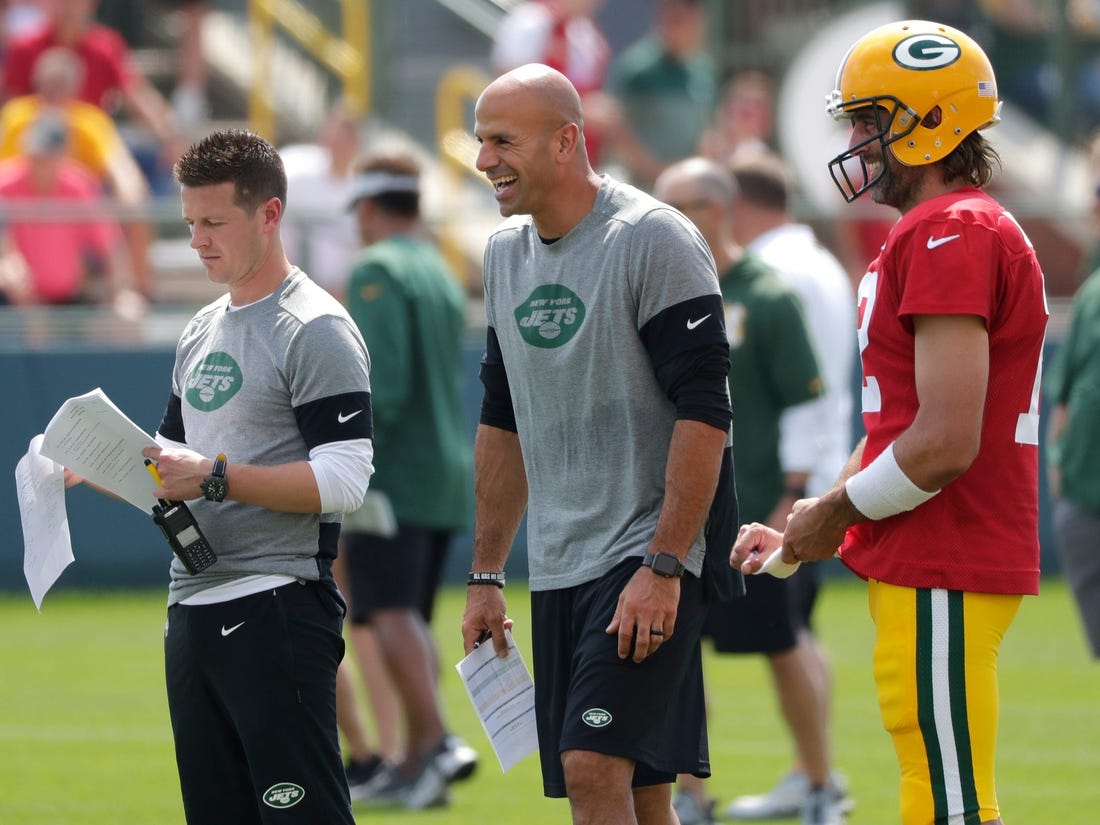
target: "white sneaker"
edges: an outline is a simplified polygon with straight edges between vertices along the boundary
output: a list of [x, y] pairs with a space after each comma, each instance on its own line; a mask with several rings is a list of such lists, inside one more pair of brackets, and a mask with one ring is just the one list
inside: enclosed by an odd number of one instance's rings
[[[783, 776], [771, 790], [764, 794], [739, 797], [729, 804], [724, 814], [727, 818], [737, 820], [761, 820], [791, 818], [799, 817], [806, 807], [811, 789], [807, 775], [802, 771], [792, 770]], [[854, 805], [847, 793], [847, 779], [840, 773], [834, 770], [830, 775], [827, 790], [841, 813], [847, 813]]]
[[708, 800], [706, 806], [701, 806], [693, 795], [680, 792], [674, 797], [672, 805], [681, 825], [716, 825], [713, 815], [715, 800]]
[[824, 788], [816, 789], [811, 788], [808, 792], [806, 802], [802, 810], [802, 825], [845, 825], [846, 819], [843, 802], [846, 798], [842, 792], [830, 785]]
[[474, 773], [477, 766], [478, 758], [478, 753], [460, 737], [454, 734], [447, 734], [438, 748], [434, 758], [435, 764], [449, 782], [460, 781], [469, 778]]
[[447, 788], [448, 778], [441, 772], [433, 759], [429, 759], [424, 762], [418, 775], [403, 790], [401, 801], [405, 808], [413, 810], [447, 806], [450, 800]]
[[397, 764], [386, 762], [372, 774], [370, 778], [365, 781], [348, 787], [352, 803], [360, 803], [377, 806], [394, 805], [401, 803], [404, 791], [408, 784]]

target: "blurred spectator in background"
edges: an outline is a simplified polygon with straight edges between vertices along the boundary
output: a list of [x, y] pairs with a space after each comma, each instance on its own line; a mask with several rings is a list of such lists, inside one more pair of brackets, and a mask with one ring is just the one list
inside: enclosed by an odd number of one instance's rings
[[494, 71], [499, 75], [528, 63], [542, 63], [561, 72], [571, 81], [581, 96], [584, 108], [586, 144], [590, 162], [595, 166], [601, 162], [607, 132], [618, 118], [617, 107], [603, 90], [611, 54], [610, 45], [593, 17], [604, 0], [527, 0], [516, 5], [503, 20], [494, 39], [491, 58]]
[[207, 65], [202, 48], [202, 27], [208, 8], [207, 0], [173, 0], [169, 4], [177, 9], [180, 22], [177, 56], [177, 81], [171, 97], [171, 105], [180, 129], [193, 130], [209, 118], [210, 108], [207, 93]]
[[337, 102], [328, 112], [318, 131], [315, 142], [286, 145], [279, 150], [288, 178], [288, 200], [283, 225], [283, 241], [289, 259], [303, 267], [318, 284], [342, 301], [345, 295], [347, 280], [361, 246], [355, 215], [347, 209], [350, 193], [352, 164], [360, 150], [360, 121], [343, 102]]
[[[1002, 97], [1024, 108], [1027, 114], [1038, 121], [1054, 125], [1083, 140], [1100, 121], [1100, 4], [1093, 0], [979, 0], [978, 6], [987, 23], [986, 50], [997, 74], [998, 91]], [[1063, 110], [1059, 109], [1059, 100], [1064, 93], [1073, 102]], [[1069, 122], [1057, 123], [1063, 115]]]
[[[1052, 405], [1047, 443], [1048, 480], [1053, 507], [1053, 527], [1066, 581], [1074, 595], [1082, 623], [1093, 657], [1100, 660], [1100, 304], [1100, 271], [1099, 267], [1089, 275], [1075, 294], [1065, 335], [1055, 354], [1047, 373], [1044, 387]], [[1097, 183], [1094, 199], [1094, 217], [1100, 222], [1100, 132], [1092, 137], [1093, 173]]]
[[[726, 165], [699, 157], [672, 164], [657, 178], [654, 195], [683, 212], [696, 224], [711, 250], [717, 267], [730, 346], [729, 386], [734, 415], [733, 448], [740, 521], [783, 522], [792, 503], [787, 491], [792, 483], [780, 463], [780, 416], [784, 410], [822, 395], [824, 384], [798, 296], [781, 280], [774, 270], [735, 241], [732, 233], [737, 187]], [[797, 628], [792, 627], [796, 587], [788, 580], [758, 575], [745, 582], [749, 596], [736, 602], [711, 605], [704, 633], [717, 641], [737, 637], [737, 652], [772, 650], [781, 655], [795, 647]], [[681, 825], [712, 825], [715, 802], [706, 795], [703, 779], [682, 774], [674, 803]], [[727, 607], [752, 618], [743, 622], [726, 623]], [[804, 485], [805, 474], [799, 474], [793, 482]]]
[[45, 112], [24, 132], [21, 155], [0, 162], [0, 215], [3, 237], [0, 276], [12, 304], [76, 304], [97, 302], [108, 303], [125, 316], [132, 317], [139, 313], [144, 303], [129, 287], [131, 273], [119, 224], [104, 217], [102, 188], [90, 173], [69, 156], [65, 123], [55, 112]]
[[634, 184], [647, 190], [668, 163], [697, 154], [704, 131], [713, 118], [717, 100], [716, 68], [704, 48], [707, 22], [706, 5], [702, 0], [656, 0], [652, 29], [650, 33], [630, 46], [612, 62], [608, 84], [609, 90], [621, 106], [621, 118], [613, 137], [614, 154]]
[[447, 804], [449, 783], [472, 775], [478, 754], [446, 728], [439, 688], [439, 658], [430, 625], [451, 536], [472, 523], [472, 451], [461, 401], [463, 335], [466, 321], [464, 292], [433, 244], [424, 237], [420, 214], [420, 164], [406, 152], [369, 154], [356, 163], [350, 199], [365, 248], [356, 262], [348, 288], [347, 307], [374, 358], [371, 371], [376, 471], [362, 508], [345, 518], [344, 551], [350, 588], [350, 614], [353, 640], [366, 626], [372, 628], [402, 704], [406, 751], [400, 763], [388, 765], [375, 781], [353, 791], [353, 799], [421, 809]]
[[[79, 58], [68, 48], [54, 47], [43, 52], [35, 63], [32, 75], [34, 93], [11, 99], [0, 108], [0, 160], [19, 154], [24, 134], [43, 112], [53, 112], [63, 121], [67, 135], [66, 146], [70, 156], [86, 168], [109, 193], [114, 203], [134, 211], [148, 200], [150, 193], [145, 179], [111, 118], [100, 108], [75, 98], [84, 73]], [[148, 251], [153, 231], [148, 222], [135, 217], [124, 224], [135, 286], [146, 296], [150, 290]]]
[[[398, 728], [402, 709], [373, 632], [369, 626], [365, 626], [351, 634], [352, 656], [345, 655], [338, 666], [336, 687], [337, 725], [344, 739], [345, 771], [350, 793], [355, 798], [361, 796], [365, 787], [384, 767], [398, 758], [401, 743]], [[337, 585], [347, 601], [351, 592], [347, 571], [346, 551], [342, 545], [333, 565], [333, 572]], [[356, 685], [356, 665], [371, 707], [374, 737], [370, 736], [360, 708]], [[350, 623], [345, 628], [345, 633], [349, 633]]]
[[116, 119], [122, 109], [145, 129], [145, 133], [127, 134], [127, 140], [155, 192], [159, 194], [176, 191], [171, 176], [171, 165], [182, 149], [170, 105], [134, 64], [126, 41], [114, 30], [95, 21], [98, 0], [42, 0], [48, 15], [44, 24], [12, 42], [4, 62], [0, 94], [4, 99], [33, 93], [33, 68], [39, 56], [48, 49], [58, 46], [69, 48], [79, 56], [84, 70], [82, 84], [77, 96], [84, 101], [100, 107]]
[[2, 65], [10, 42], [37, 28], [44, 22], [46, 16], [41, 0], [0, 0], [0, 65]]
[[[779, 420], [779, 460], [786, 476], [786, 489], [766, 518], [757, 519], [782, 532], [797, 500], [819, 496], [831, 488], [851, 452], [852, 380], [856, 354], [856, 297], [844, 267], [817, 240], [811, 227], [793, 222], [790, 212], [794, 184], [788, 166], [774, 154], [757, 153], [737, 160], [730, 166], [739, 194], [734, 207], [733, 237], [778, 272], [779, 279], [799, 296], [824, 382], [824, 393], [818, 398], [784, 410]], [[759, 591], [769, 600], [785, 588], [794, 645], [785, 649], [759, 650], [767, 656], [784, 721], [793, 740], [795, 763], [768, 793], [737, 798], [726, 809], [727, 818], [762, 819], [802, 816], [805, 825], [839, 825], [851, 806], [845, 778], [832, 765], [829, 725], [832, 677], [827, 655], [812, 631], [812, 617], [822, 583], [821, 565], [804, 565], [789, 579], [746, 576], [748, 596], [739, 602], [719, 606], [726, 632], [714, 635], [716, 651], [751, 652], [755, 634], [746, 631], [759, 607]]]
[[773, 141], [775, 109], [775, 85], [770, 75], [760, 70], [746, 69], [736, 73], [726, 82], [722, 96], [717, 106], [713, 122], [701, 138], [700, 153], [720, 163], [727, 163], [741, 156], [771, 150]]

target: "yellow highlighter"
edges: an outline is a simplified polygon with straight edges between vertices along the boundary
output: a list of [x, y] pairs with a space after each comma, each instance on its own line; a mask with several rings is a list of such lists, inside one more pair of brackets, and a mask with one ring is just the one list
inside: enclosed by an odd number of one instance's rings
[[158, 486], [163, 487], [163, 483], [156, 465], [151, 458], [145, 458], [144, 463], [148, 471]]

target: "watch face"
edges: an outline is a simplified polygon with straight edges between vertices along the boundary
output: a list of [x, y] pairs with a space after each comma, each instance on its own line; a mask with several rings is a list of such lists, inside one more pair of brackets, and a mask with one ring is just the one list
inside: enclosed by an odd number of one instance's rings
[[665, 553], [653, 554], [651, 565], [653, 571], [658, 574], [667, 577], [676, 577], [682, 574], [682, 567], [679, 561], [674, 555]]
[[200, 485], [204, 493], [205, 498], [214, 501], [223, 501], [228, 489], [223, 479], [213, 478], [209, 478]]

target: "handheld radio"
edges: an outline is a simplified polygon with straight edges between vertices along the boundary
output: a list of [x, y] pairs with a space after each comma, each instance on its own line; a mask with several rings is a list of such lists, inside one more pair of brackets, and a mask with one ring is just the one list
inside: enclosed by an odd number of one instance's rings
[[[158, 504], [152, 507], [153, 521], [164, 535], [170, 547], [190, 574], [196, 574], [213, 564], [218, 559], [186, 503], [181, 501], [167, 501], [158, 499]], [[150, 459], [146, 459], [144, 463], [159, 485], [162, 486], [156, 467]]]

